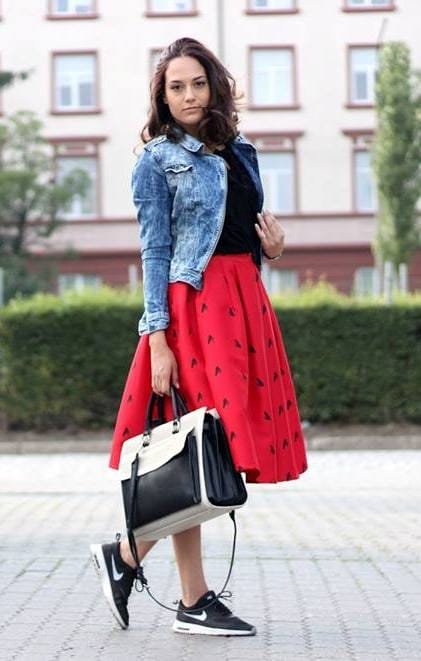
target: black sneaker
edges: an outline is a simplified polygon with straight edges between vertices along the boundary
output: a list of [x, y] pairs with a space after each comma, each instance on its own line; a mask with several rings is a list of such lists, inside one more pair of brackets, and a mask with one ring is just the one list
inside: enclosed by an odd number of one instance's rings
[[129, 626], [129, 616], [127, 608], [127, 603], [136, 575], [136, 570], [132, 568], [122, 561], [120, 554], [120, 541], [108, 544], [91, 544], [90, 547], [92, 559], [96, 570], [101, 580], [103, 592], [114, 616], [122, 628], [125, 629]]
[[214, 591], [208, 591], [192, 606], [186, 608], [180, 599], [176, 618], [172, 626], [173, 631], [181, 633], [235, 636], [250, 636], [256, 634], [256, 628], [232, 614], [228, 607], [219, 600], [218, 600], [208, 608], [203, 608], [216, 596]]

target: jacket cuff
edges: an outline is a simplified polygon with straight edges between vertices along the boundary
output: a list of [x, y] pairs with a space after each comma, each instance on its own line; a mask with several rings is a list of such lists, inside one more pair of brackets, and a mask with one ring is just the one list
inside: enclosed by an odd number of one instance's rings
[[165, 313], [154, 313], [147, 315], [145, 312], [139, 321], [138, 328], [138, 335], [148, 334], [160, 330], [164, 330], [168, 327], [169, 323], [169, 315]]

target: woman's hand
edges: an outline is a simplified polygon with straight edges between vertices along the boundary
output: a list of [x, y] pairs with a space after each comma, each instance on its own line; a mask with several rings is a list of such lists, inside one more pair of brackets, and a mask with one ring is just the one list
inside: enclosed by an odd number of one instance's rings
[[280, 255], [283, 252], [285, 235], [284, 231], [278, 219], [268, 210], [263, 210], [263, 213], [257, 213], [258, 223], [255, 223], [255, 227], [262, 244], [263, 249], [265, 254], [270, 258]]
[[173, 384], [178, 388], [179, 387], [178, 376], [178, 366], [174, 355], [167, 343], [164, 331], [157, 331], [149, 335], [149, 341], [151, 360], [151, 365], [152, 389], [156, 394], [161, 395], [165, 394], [170, 395], [170, 385]]

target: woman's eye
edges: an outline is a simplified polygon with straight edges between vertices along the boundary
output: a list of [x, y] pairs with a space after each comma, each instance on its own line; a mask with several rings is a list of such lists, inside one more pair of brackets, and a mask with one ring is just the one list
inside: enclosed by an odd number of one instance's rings
[[[171, 87], [171, 90], [177, 91], [181, 89], [181, 86], [179, 85], [175, 85]], [[206, 85], [206, 81], [197, 81], [195, 84], [195, 85], [200, 86]]]

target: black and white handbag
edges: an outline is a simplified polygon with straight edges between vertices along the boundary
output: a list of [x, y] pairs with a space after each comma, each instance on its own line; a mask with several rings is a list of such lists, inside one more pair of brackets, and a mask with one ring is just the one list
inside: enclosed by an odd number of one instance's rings
[[128, 440], [123, 445], [119, 469], [127, 527], [133, 531], [134, 536], [144, 540], [155, 540], [187, 529], [240, 507], [246, 502], [247, 493], [241, 474], [234, 468], [224, 428], [216, 409], [209, 409], [204, 406], [189, 412], [178, 390], [172, 385], [171, 392], [174, 419], [165, 423], [162, 419], [162, 403], [158, 420], [160, 424], [153, 426], [152, 416], [155, 406], [162, 398], [152, 392], [148, 405], [143, 433]]
[[[161, 603], [151, 592], [139, 561], [135, 539], [154, 540], [185, 530], [225, 513], [229, 513], [234, 525], [234, 532], [230, 565], [223, 588], [207, 606], [212, 605], [223, 593], [231, 575], [235, 555], [236, 533], [235, 509], [241, 507], [247, 501], [247, 491], [241, 474], [235, 470], [223, 425], [215, 408], [209, 409], [205, 406], [188, 412], [185, 402], [177, 389], [171, 385], [173, 420], [166, 422], [163, 418], [163, 399], [152, 392], [147, 408], [143, 433], [128, 440], [123, 445], [119, 468], [129, 544], [137, 565], [137, 577], [152, 599], [167, 610], [176, 610]], [[152, 420], [155, 404], [158, 404], [158, 420]]]

